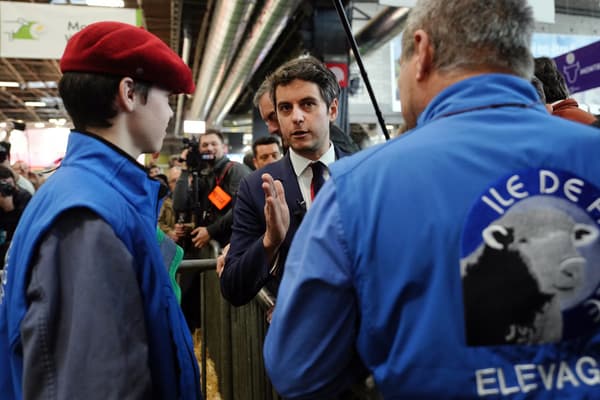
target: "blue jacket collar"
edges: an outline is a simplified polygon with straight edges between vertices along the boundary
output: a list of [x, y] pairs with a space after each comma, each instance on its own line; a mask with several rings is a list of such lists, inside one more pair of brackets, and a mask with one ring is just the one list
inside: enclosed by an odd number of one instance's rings
[[[97, 135], [86, 132], [80, 132], [73, 130], [68, 139], [66, 154], [61, 164], [61, 168], [67, 168], [71, 166], [76, 166], [86, 169], [105, 180], [127, 199], [132, 202], [138, 210], [153, 210], [153, 215], [147, 215], [151, 218], [157, 218], [160, 182], [149, 178], [144, 168], [132, 157], [116, 146]], [[152, 202], [152, 208], [148, 208], [147, 203]]]
[[435, 119], [481, 107], [514, 104], [530, 107], [541, 105], [537, 92], [529, 82], [517, 76], [506, 74], [483, 74], [460, 81], [446, 88], [436, 95], [418, 118], [417, 126], [423, 125]]

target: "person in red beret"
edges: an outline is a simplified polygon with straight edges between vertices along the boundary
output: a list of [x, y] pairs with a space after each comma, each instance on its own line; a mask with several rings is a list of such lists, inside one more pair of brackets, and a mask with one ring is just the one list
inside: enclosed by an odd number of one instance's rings
[[170, 283], [167, 267], [156, 238], [157, 215], [163, 194], [160, 183], [150, 178], [136, 159], [140, 154], [157, 152], [161, 147], [172, 112], [169, 102], [170, 94], [192, 93], [194, 89], [191, 71], [176, 53], [157, 37], [141, 28], [115, 22], [99, 22], [87, 26], [69, 40], [60, 63], [63, 76], [59, 85], [60, 93], [74, 125], [61, 166], [40, 189], [29, 204], [14, 235], [0, 281], [0, 389], [3, 399], [37, 398], [136, 399], [201, 399], [199, 371], [190, 335]]

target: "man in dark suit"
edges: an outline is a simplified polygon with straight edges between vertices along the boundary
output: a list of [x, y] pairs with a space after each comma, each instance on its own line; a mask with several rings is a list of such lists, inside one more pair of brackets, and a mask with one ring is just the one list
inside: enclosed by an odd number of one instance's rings
[[287, 62], [277, 69], [270, 78], [272, 84], [271, 95], [276, 111], [281, 132], [290, 149], [284, 158], [257, 171], [244, 178], [240, 184], [234, 211], [233, 233], [231, 239], [231, 247], [227, 255], [221, 279], [221, 288], [223, 296], [234, 305], [247, 304], [265, 285], [272, 294], [276, 295], [283, 272], [283, 267], [292, 239], [306, 211], [310, 207], [321, 184], [330, 177], [327, 166], [346, 154], [335, 148], [330, 141], [330, 122], [336, 119], [338, 108], [339, 85], [335, 76], [323, 63], [312, 57], [303, 57]]

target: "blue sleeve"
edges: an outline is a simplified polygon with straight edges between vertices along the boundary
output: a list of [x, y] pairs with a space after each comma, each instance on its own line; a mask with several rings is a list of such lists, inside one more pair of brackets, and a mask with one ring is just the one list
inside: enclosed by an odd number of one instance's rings
[[273, 318], [264, 346], [265, 365], [273, 384], [280, 394], [287, 398], [319, 398], [334, 395], [345, 389], [357, 380], [364, 371], [359, 365], [355, 349], [359, 318], [351, 271], [352, 262], [342, 228], [334, 186], [330, 180], [320, 191], [318, 199], [310, 209], [295, 236], [286, 263]]

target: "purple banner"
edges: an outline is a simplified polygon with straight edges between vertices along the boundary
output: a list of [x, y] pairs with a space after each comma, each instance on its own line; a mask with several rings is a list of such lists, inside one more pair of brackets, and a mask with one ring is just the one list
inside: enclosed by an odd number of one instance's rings
[[564, 54], [554, 58], [558, 68], [565, 78], [570, 93], [575, 93], [595, 88], [600, 86], [600, 41], [599, 41]]

